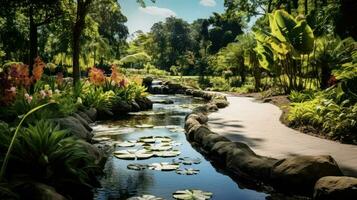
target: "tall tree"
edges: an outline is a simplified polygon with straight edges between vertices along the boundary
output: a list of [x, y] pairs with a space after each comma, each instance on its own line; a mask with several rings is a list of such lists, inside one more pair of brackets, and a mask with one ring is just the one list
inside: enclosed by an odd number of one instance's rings
[[34, 60], [38, 55], [38, 28], [44, 25], [51, 23], [55, 19], [62, 15], [62, 4], [61, 0], [5, 0], [2, 3], [3, 7], [0, 9], [6, 9], [10, 8], [11, 9], [20, 10], [28, 17], [29, 21], [29, 36], [30, 46], [29, 44], [30, 51], [29, 56], [27, 61], [32, 68]]

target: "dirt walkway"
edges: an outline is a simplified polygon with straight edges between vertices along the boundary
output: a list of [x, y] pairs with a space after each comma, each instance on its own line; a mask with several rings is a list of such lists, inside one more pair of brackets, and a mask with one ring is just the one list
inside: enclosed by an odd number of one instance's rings
[[292, 155], [330, 155], [334, 157], [343, 171], [345, 175], [353, 176], [357, 177], [357, 145], [349, 145], [327, 140], [304, 134], [283, 125], [279, 120], [282, 112], [279, 108], [269, 103], [261, 103], [254, 100], [253, 98], [228, 96], [228, 100], [231, 105], [214, 113], [209, 116], [209, 125], [212, 131], [225, 136], [233, 141], [239, 141], [247, 143], [257, 154], [278, 158], [283, 158]]

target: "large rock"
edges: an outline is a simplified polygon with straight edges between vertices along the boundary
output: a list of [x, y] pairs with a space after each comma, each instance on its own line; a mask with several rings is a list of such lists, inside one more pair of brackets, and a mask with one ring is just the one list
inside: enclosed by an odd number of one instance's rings
[[96, 146], [84, 141], [80, 141], [80, 142], [86, 150], [89, 155], [94, 159], [95, 163], [96, 164], [100, 166], [104, 166], [106, 160], [106, 156], [107, 152], [104, 152], [97, 148]]
[[218, 160], [225, 163], [227, 159], [228, 154], [232, 152], [233, 152], [234, 149], [239, 148], [244, 149], [253, 155], [255, 154], [248, 146], [247, 144], [240, 142], [223, 141], [219, 141], [214, 144], [210, 151], [210, 154]]
[[224, 108], [228, 106], [229, 104], [230, 103], [226, 100], [222, 99], [216, 99], [211, 102], [214, 104], [219, 108]]
[[87, 140], [85, 141], [89, 141], [92, 139], [93, 135], [93, 134], [84, 127], [79, 120], [72, 116], [68, 116], [68, 117], [56, 119], [54, 120], [58, 123], [62, 129], [66, 129], [67, 130], [74, 136], [80, 139]]
[[97, 110], [94, 108], [90, 108], [84, 111], [84, 112], [93, 122], [97, 120]]
[[[207, 134], [202, 136], [202, 141], [200, 141], [204, 149], [208, 150], [210, 151], [214, 145], [218, 142], [227, 141], [227, 142], [230, 141], [226, 138], [222, 136], [217, 134], [210, 131], [207, 133], [211, 133], [212, 134]], [[195, 137], [195, 141], [198, 142], [196, 139]]]
[[146, 97], [139, 97], [141, 98], [136, 98], [135, 101], [140, 107], [141, 110], [148, 110], [153, 108], [153, 104], [150, 99], [149, 99]]
[[74, 117], [79, 121], [80, 121], [80, 123], [90, 132], [94, 130], [89, 126], [88, 122], [79, 115], [80, 114], [74, 113], [73, 116]]
[[200, 126], [193, 134], [193, 140], [198, 143], [201, 144], [202, 144], [203, 140], [203, 138], [211, 134], [213, 134], [207, 126]]
[[321, 156], [295, 156], [288, 158], [280, 160], [275, 164], [272, 170], [271, 176], [273, 185], [282, 190], [288, 192], [307, 195], [312, 195], [314, 186], [317, 181], [322, 177], [327, 176], [341, 176], [342, 173], [338, 166], [336, 162], [332, 157], [327, 155]]
[[88, 122], [86, 123], [92, 123], [96, 120], [93, 120], [85, 113], [81, 111], [76, 112], [84, 119]]
[[35, 183], [32, 188], [29, 195], [30, 195], [30, 197], [25, 199], [47, 200], [66, 200], [66, 198], [60, 194], [56, 192], [55, 188], [52, 187], [41, 183]]
[[131, 112], [132, 108], [131, 104], [123, 100], [117, 100], [119, 101], [114, 101], [116, 102], [112, 105], [111, 110], [114, 114], [115, 115], [119, 115], [126, 114], [130, 112]]
[[248, 146], [243, 143], [239, 143], [239, 147], [233, 148], [227, 152], [226, 159], [226, 166], [233, 172], [240, 176], [250, 178], [254, 178], [258, 180], [268, 181], [270, 177], [271, 170], [274, 165], [277, 161], [276, 159], [260, 156], [255, 154]]
[[193, 118], [188, 118], [185, 122], [184, 128], [187, 132], [188, 131], [194, 126], [197, 125], [201, 125], [198, 120], [197, 120]]
[[146, 88], [150, 88], [152, 84], [153, 80], [153, 78], [151, 77], [145, 77], [144, 79], [143, 77], [142, 85], [148, 87]]
[[352, 177], [336, 176], [327, 176], [319, 179], [315, 185], [314, 196], [313, 195], [314, 200], [352, 200], [357, 199], [357, 178]]
[[192, 118], [196, 120], [200, 123], [202, 124], [206, 124], [208, 122], [208, 118], [205, 114], [201, 113], [192, 113], [194, 114], [190, 114], [186, 116], [186, 120]]
[[131, 112], [137, 112], [141, 111], [141, 107], [139, 105], [136, 101], [132, 101], [130, 102], [131, 108]]

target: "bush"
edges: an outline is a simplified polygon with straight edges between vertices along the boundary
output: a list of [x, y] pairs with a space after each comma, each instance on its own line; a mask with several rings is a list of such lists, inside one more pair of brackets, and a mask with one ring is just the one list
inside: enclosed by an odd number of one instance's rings
[[308, 91], [300, 92], [293, 90], [289, 95], [289, 100], [296, 103], [300, 103], [305, 101], [313, 99], [315, 95], [314, 96], [314, 92], [310, 90]]
[[[89, 188], [93, 182], [92, 178], [94, 174], [98, 169], [95, 164], [94, 158], [89, 155], [86, 148], [77, 140], [70, 136], [68, 132], [61, 130], [56, 126], [48, 121], [40, 120], [27, 128], [23, 128], [16, 139], [14, 148], [10, 157], [6, 174], [7, 180], [17, 182], [17, 186], [40, 182], [55, 187], [59, 193], [73, 195], [75, 188]], [[4, 151], [9, 144], [12, 131], [6, 125], [2, 124], [0, 131], [0, 136], [8, 138], [2, 141], [0, 151], [3, 159]]]
[[340, 104], [336, 103], [333, 99], [327, 99], [325, 93], [322, 93], [317, 96], [311, 100], [309, 100], [299, 103], [292, 103], [291, 106], [288, 117], [288, 119], [293, 126], [297, 126], [312, 125], [315, 129], [320, 129], [327, 134], [326, 136], [330, 138], [344, 142], [357, 144], [357, 104], [352, 104], [352, 106], [348, 100], [346, 100]]

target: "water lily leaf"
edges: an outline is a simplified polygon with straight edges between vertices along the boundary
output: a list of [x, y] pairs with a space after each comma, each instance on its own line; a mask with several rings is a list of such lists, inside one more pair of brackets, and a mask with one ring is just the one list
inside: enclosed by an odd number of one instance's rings
[[138, 142], [147, 143], [155, 143], [156, 141], [155, 137], [153, 136], [147, 136], [145, 137], [140, 137], [138, 141]]
[[176, 159], [175, 162], [184, 164], [185, 165], [199, 164], [201, 163], [201, 159], [197, 158], [183, 157]]
[[153, 156], [154, 154], [150, 151], [144, 149], [140, 150], [132, 149], [134, 150], [122, 150], [116, 151], [113, 153], [115, 157], [119, 158], [120, 159], [132, 160], [139, 159], [137, 160], [143, 159], [147, 159]]
[[136, 141], [123, 141], [125, 142], [116, 143], [117, 146], [122, 147], [134, 147], [136, 145]]
[[170, 163], [166, 162], [163, 162], [159, 163], [153, 163], [148, 166], [148, 168], [152, 170], [163, 171], [172, 171], [176, 170], [181, 166], [177, 163]]
[[167, 151], [172, 149], [172, 146], [168, 144], [164, 143], [159, 143], [161, 144], [149, 144], [143, 147], [146, 149], [152, 151]]
[[182, 175], [194, 175], [198, 174], [200, 170], [191, 168], [186, 168], [184, 169], [180, 169], [176, 170], [176, 173]]
[[95, 142], [103, 142], [107, 141], [112, 140], [111, 138], [107, 137], [96, 137], [91, 139]]
[[137, 196], [126, 199], [128, 200], [165, 200], [162, 198], [151, 195], [143, 195], [141, 196]]
[[157, 151], [153, 152], [156, 156], [161, 157], [175, 157], [181, 154], [182, 153], [178, 150], [171, 150], [169, 151]]
[[176, 199], [183, 200], [207, 200], [212, 198], [213, 193], [209, 192], [205, 192], [200, 190], [193, 190], [189, 189], [191, 190], [180, 190], [173, 193], [173, 197]]
[[153, 128], [154, 126], [155, 125], [146, 124], [142, 124], [140, 125], [135, 125], [136, 128]]
[[152, 128], [157, 129], [162, 129], [166, 127], [164, 126], [155, 126]]
[[172, 140], [170, 137], [166, 136], [156, 136], [155, 139], [160, 142], [171, 142]]
[[128, 165], [127, 164], [127, 168], [131, 170], [135, 170], [138, 171], [143, 170], [148, 168], [148, 165], [143, 164], [139, 164], [133, 163]]
[[147, 143], [163, 142], [170, 142], [173, 140], [170, 137], [166, 136], [146, 136], [144, 137], [140, 137], [138, 141], [140, 142]]

